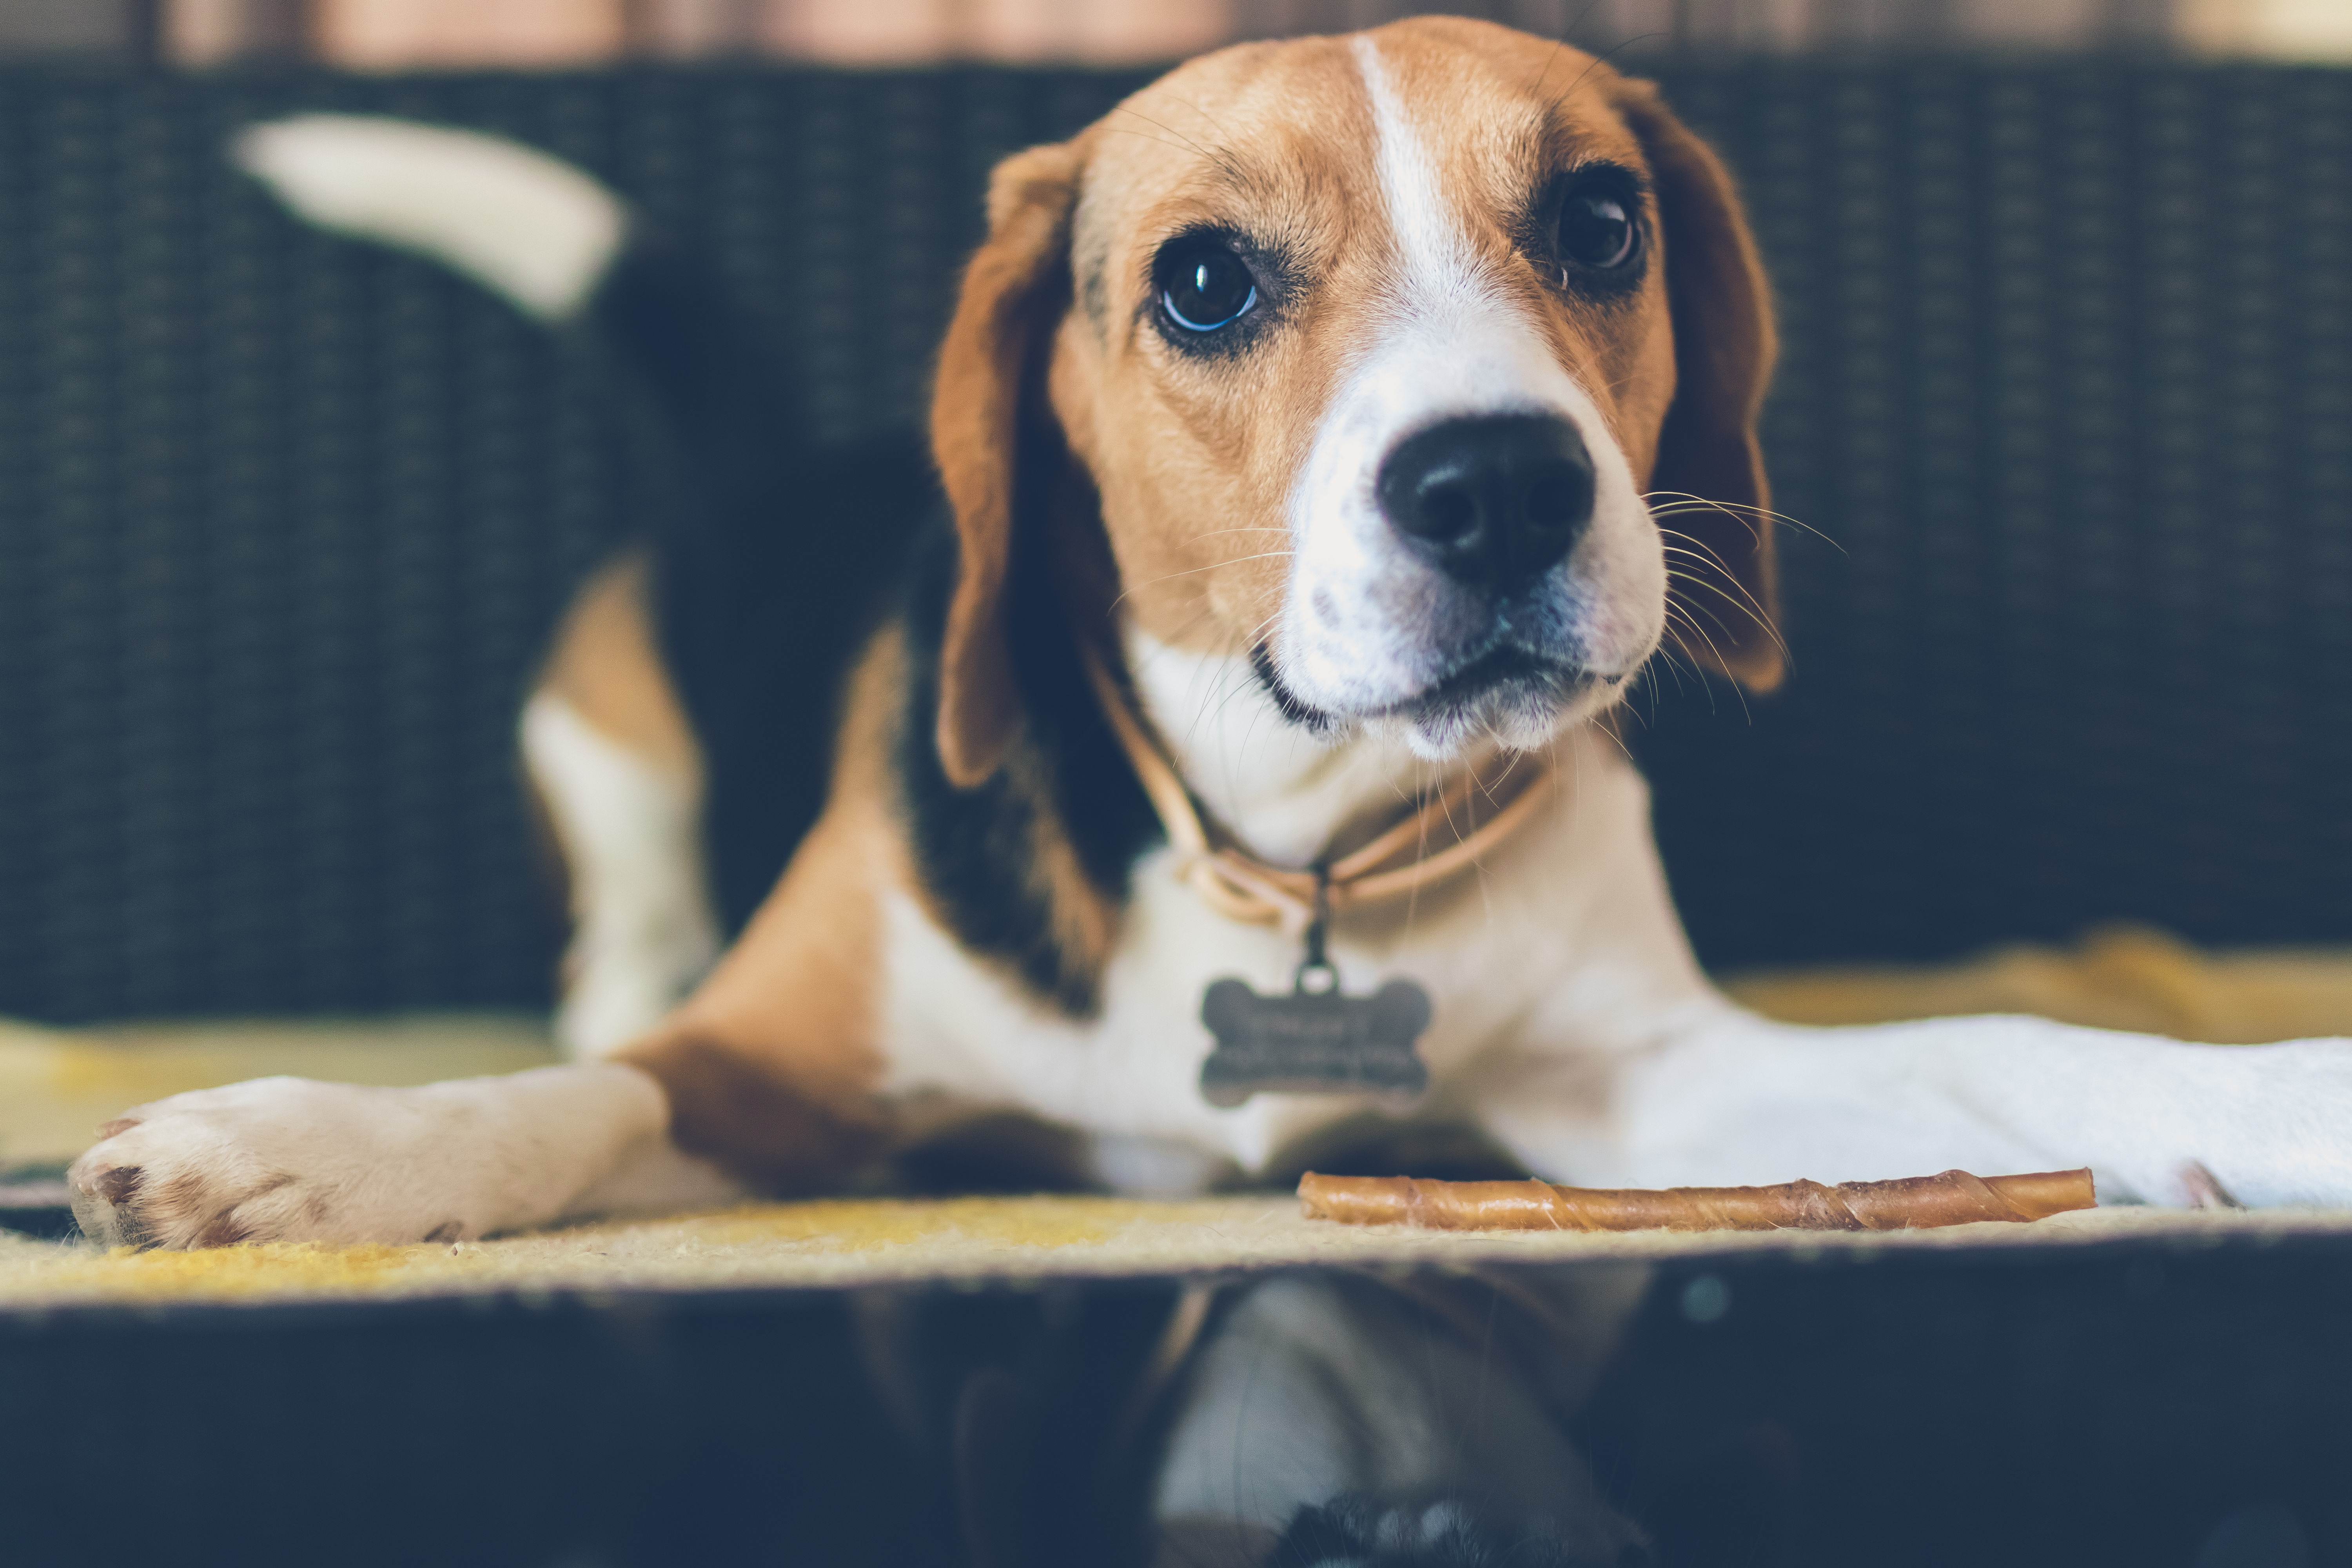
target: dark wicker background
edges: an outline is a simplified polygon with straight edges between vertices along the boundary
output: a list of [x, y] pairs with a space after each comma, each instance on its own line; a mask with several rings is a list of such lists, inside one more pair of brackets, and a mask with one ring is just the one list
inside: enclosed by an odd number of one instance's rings
[[[845, 434], [910, 417], [992, 158], [1100, 113], [1134, 79], [973, 69], [909, 75], [653, 70], [575, 79], [0, 75], [0, 1010], [43, 1016], [524, 1004], [543, 1000], [555, 938], [533, 871], [510, 752], [515, 704], [565, 591], [604, 545], [678, 498], [675, 472], [589, 360], [425, 265], [302, 232], [219, 162], [223, 137], [247, 120], [308, 106], [394, 112], [506, 131], [588, 165], [717, 261], [804, 363], [826, 428]], [[1836, 542], [1787, 534], [1791, 687], [1760, 702], [1666, 678], [1644, 736], [1677, 893], [1714, 963], [1937, 953], [2136, 916], [2216, 942], [2352, 939], [2352, 75], [2314, 70], [1907, 63], [1677, 65], [1669, 89], [1740, 170], [1780, 289], [1788, 352], [1768, 432], [1782, 508]]]

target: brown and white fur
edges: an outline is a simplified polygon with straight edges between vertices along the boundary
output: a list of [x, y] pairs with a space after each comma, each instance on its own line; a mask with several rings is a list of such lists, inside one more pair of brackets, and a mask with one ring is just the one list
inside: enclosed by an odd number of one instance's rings
[[[2250, 1204], [2352, 1203], [2352, 1044], [2213, 1048], [1999, 1016], [1829, 1031], [1778, 1026], [1735, 1008], [1699, 973], [1675, 918], [1649, 829], [1645, 787], [1611, 735], [1610, 710], [1665, 640], [1759, 688], [1780, 674], [1763, 621], [1773, 577], [1754, 426], [1773, 353], [1766, 287], [1727, 177], [1648, 87], [1573, 50], [1481, 23], [1424, 17], [1354, 37], [1239, 46], [1181, 67], [1076, 137], [1003, 163], [940, 363], [931, 439], [955, 530], [900, 611], [866, 642], [848, 682], [825, 809], [765, 901], [699, 983], [715, 930], [691, 850], [705, 763], [664, 681], [643, 592], [623, 569], [591, 587], [525, 720], [526, 754], [572, 868], [580, 931], [564, 1022], [577, 1061], [509, 1077], [394, 1090], [272, 1079], [174, 1097], [127, 1111], [70, 1173], [91, 1235], [180, 1247], [252, 1238], [415, 1241], [837, 1183], [867, 1160], [964, 1121], [1013, 1111], [1084, 1134], [1105, 1180], [1155, 1189], [1255, 1170], [1371, 1107], [1342, 1098], [1270, 1093], [1220, 1110], [1199, 1095], [1202, 988], [1224, 973], [1278, 990], [1298, 959], [1295, 939], [1219, 917], [1186, 889], [1075, 673], [1077, 638], [1110, 652], [1207, 812], [1263, 858], [1295, 866], [1379, 829], [1413, 795], [1506, 747], [1550, 750], [1559, 765], [1543, 809], [1474, 876], [1338, 922], [1331, 953], [1350, 991], [1409, 974], [1432, 993], [1427, 1117], [1472, 1121], [1533, 1172], [1567, 1182], [1655, 1185], [2093, 1166], [2108, 1199], [2189, 1202], [2195, 1165]], [[1568, 426], [1591, 457], [1592, 503], [1571, 552], [1499, 607], [1409, 546], [1383, 510], [1382, 465], [1432, 426], [1516, 416]], [[541, 204], [584, 262], [558, 267], [485, 217], [415, 217], [431, 158], [336, 204], [294, 147], [253, 143], [254, 163], [315, 216], [437, 250], [551, 318], [576, 304], [625, 225], [593, 185]], [[1205, 350], [1162, 314], [1167, 244], [1222, 245], [1252, 268], [1257, 309]], [[1558, 195], [1602, 164], [1640, 227], [1639, 268], [1596, 280], [1554, 254]], [[1725, 504], [1659, 522], [1647, 499], [1681, 493]], [[511, 228], [538, 208], [484, 201]]]

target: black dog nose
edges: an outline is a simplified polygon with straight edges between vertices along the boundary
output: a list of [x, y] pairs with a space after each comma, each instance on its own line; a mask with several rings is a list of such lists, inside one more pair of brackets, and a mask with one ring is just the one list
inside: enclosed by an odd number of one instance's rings
[[1594, 472], [1589, 451], [1575, 426], [1559, 416], [1527, 414], [1455, 418], [1408, 437], [1389, 456], [1377, 479], [1377, 496], [1385, 515], [1417, 553], [1464, 584], [1501, 593], [1525, 586], [1565, 559], [1590, 523], [1594, 500]]

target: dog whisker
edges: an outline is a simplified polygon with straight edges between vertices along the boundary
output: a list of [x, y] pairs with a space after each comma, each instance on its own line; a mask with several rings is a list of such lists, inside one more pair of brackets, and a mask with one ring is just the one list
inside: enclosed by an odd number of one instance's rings
[[1682, 531], [1661, 527], [1662, 536], [1686, 542], [1685, 545], [1666, 544], [1663, 547], [1668, 555], [1678, 554], [1710, 564], [1738, 593], [1737, 597], [1711, 576], [1704, 577], [1675, 569], [1669, 563], [1669, 577], [1687, 584], [1705, 586], [1742, 610], [1772, 640], [1783, 657], [1793, 662], [1793, 656], [1769, 614], [1711, 547]]
[[1165, 137], [1152, 135], [1147, 132], [1124, 127], [1106, 125], [1101, 128], [1103, 134], [1131, 136], [1163, 146], [1175, 147], [1182, 144]]
[[1653, 497], [1667, 497], [1672, 503], [1664, 508], [1652, 507], [1653, 514], [1662, 516], [1691, 511], [1716, 511], [1749, 522], [1752, 530], [1754, 520], [1774, 521], [1811, 535], [1843, 554], [1843, 547], [1829, 534], [1789, 514], [1744, 503], [1720, 501], [1681, 491], [1659, 490], [1647, 492], [1641, 498], [1646, 502]]
[[[1742, 619], [1759, 626], [1773, 643], [1782, 658], [1793, 664], [1793, 657], [1775, 627], [1759, 616], [1751, 607], [1728, 595], [1716, 582], [1668, 566], [1669, 582], [1692, 589], [1703, 588], [1713, 594], [1726, 610], [1737, 612]], [[1669, 597], [1669, 608], [1689, 617], [1704, 615], [1726, 638], [1737, 642], [1738, 636], [1733, 627], [1714, 606], [1692, 597], [1688, 593], [1675, 593]]]
[[1667, 30], [1654, 29], [1628, 37], [1608, 50], [1594, 55], [1582, 71], [1549, 102], [1549, 109], [1556, 110], [1593, 71], [1604, 64], [1613, 63], [1614, 57], [1650, 42], [1670, 38], [1671, 35]]
[[[1771, 640], [1782, 658], [1793, 663], [1793, 658], [1775, 628], [1756, 614], [1751, 607], [1732, 597], [1717, 584], [1669, 566], [1669, 581], [1691, 588], [1705, 588], [1716, 595], [1724, 609], [1738, 613], [1742, 618], [1759, 626]], [[1694, 621], [1696, 616], [1704, 616], [1727, 639], [1737, 643], [1738, 635], [1715, 606], [1683, 593], [1670, 596], [1669, 608]]]
[[[1670, 583], [1685, 583], [1693, 588], [1706, 588], [1724, 603], [1724, 608], [1755, 619], [1749, 609], [1713, 583], [1675, 566], [1667, 566], [1665, 575]], [[1703, 616], [1726, 637], [1733, 637], [1736, 633], [1712, 605], [1703, 605], [1688, 597], [1675, 600], [1675, 607], [1686, 616]]]
[[1291, 558], [1296, 551], [1284, 550], [1260, 552], [1213, 563], [1204, 566], [1171, 573], [1138, 583], [1122, 593], [1111, 602], [1113, 609], [1141, 589], [1181, 577], [1221, 569], [1255, 560]]
[[1687, 624], [1696, 626], [1696, 616], [1703, 615], [1713, 625], [1715, 631], [1728, 639], [1735, 636], [1731, 627], [1722, 617], [1708, 607], [1685, 601], [1676, 606]]
[[1121, 105], [1115, 111], [1137, 118], [1174, 138], [1236, 182], [1247, 183], [1247, 173], [1227, 150], [1221, 149], [1211, 150], [1175, 128], [1144, 114], [1129, 106]]
[[[1687, 613], [1683, 613], [1681, 624], [1706, 644], [1719, 668], [1728, 668], [1728, 661], [1725, 660], [1718, 646]], [[1744, 692], [1735, 682], [1733, 689], [1738, 697], [1744, 715], [1751, 724], [1754, 717], [1747, 706]], [[1669, 602], [1670, 617], [1677, 607]], [[1714, 683], [1708, 683], [1707, 689], [1712, 692]]]

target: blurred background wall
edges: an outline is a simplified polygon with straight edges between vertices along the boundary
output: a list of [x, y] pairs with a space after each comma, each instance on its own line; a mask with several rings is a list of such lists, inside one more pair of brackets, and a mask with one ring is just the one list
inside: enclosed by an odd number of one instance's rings
[[1234, 39], [1352, 28], [1428, 8], [1477, 15], [1591, 46], [1654, 52], [1719, 48], [1801, 51], [1860, 47], [2178, 50], [2200, 55], [2320, 59], [2352, 58], [2352, 0], [1482, 0], [1430, 7], [1401, 0], [0, 0], [0, 54], [114, 54], [200, 66], [270, 56], [371, 70], [475, 67], [574, 67], [633, 56], [668, 58], [739, 56], [880, 64], [960, 58], [1121, 63], [1175, 58]]

